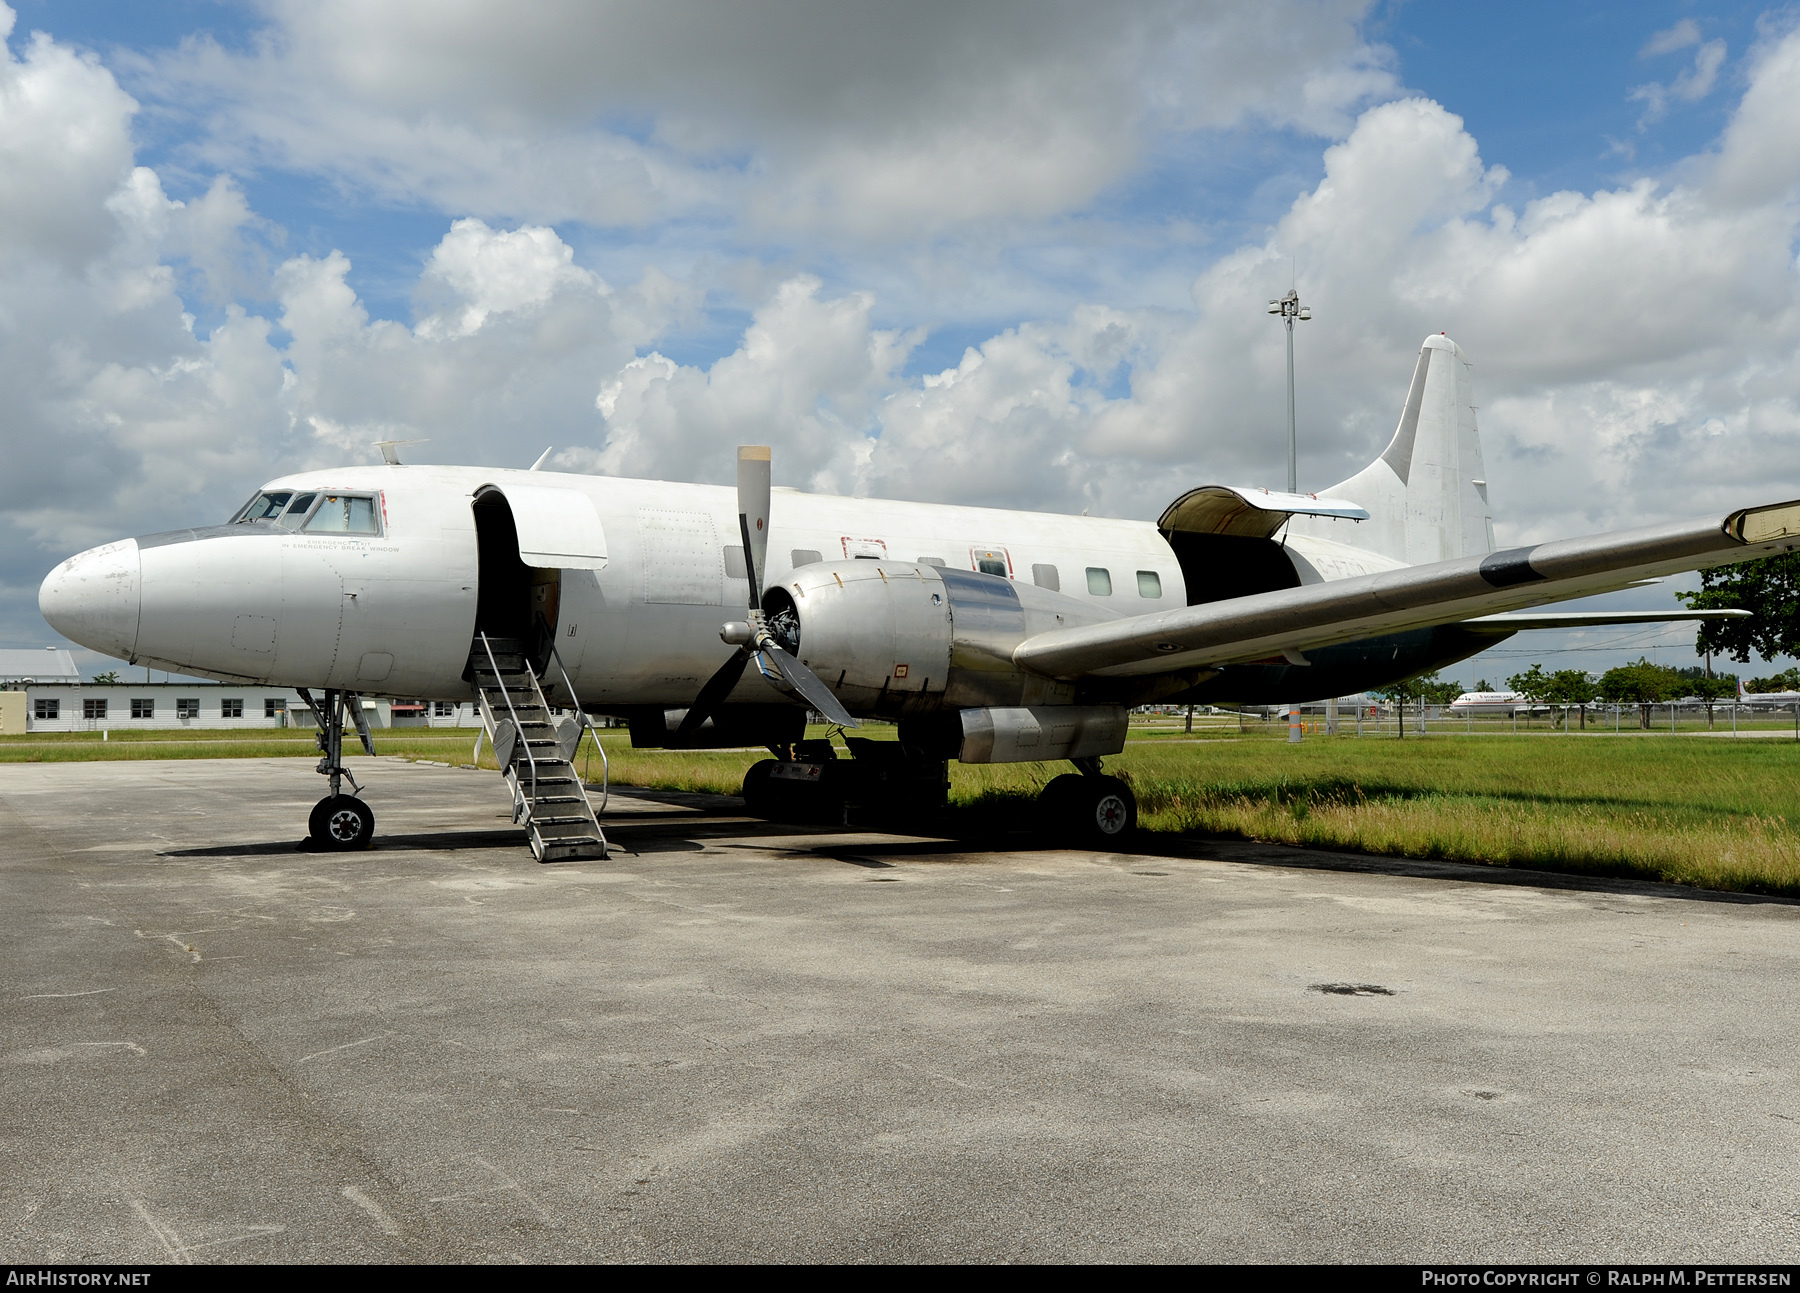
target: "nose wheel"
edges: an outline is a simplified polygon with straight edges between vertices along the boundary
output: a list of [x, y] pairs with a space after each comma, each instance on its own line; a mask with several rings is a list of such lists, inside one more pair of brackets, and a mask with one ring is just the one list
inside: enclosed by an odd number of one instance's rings
[[347, 851], [364, 849], [369, 845], [374, 829], [374, 813], [368, 804], [351, 795], [333, 795], [323, 799], [313, 808], [309, 817], [309, 836], [315, 847], [331, 851]]
[[[349, 851], [367, 848], [372, 838], [375, 818], [372, 808], [358, 797], [362, 790], [342, 761], [342, 745], [345, 715], [348, 710], [366, 752], [374, 754], [372, 738], [361, 710], [361, 699], [354, 693], [326, 688], [321, 706], [305, 687], [299, 691], [320, 726], [317, 739], [322, 756], [316, 771], [330, 778], [331, 793], [315, 805], [309, 816], [309, 837], [306, 846], [319, 851]], [[357, 794], [342, 794], [342, 782], [347, 780]]]

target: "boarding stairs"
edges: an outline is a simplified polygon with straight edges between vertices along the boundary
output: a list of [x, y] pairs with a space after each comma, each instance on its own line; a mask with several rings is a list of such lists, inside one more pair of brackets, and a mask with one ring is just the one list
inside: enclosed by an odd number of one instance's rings
[[[553, 719], [540, 676], [531, 665], [525, 642], [478, 633], [470, 651], [470, 666], [485, 731], [513, 797], [515, 821], [525, 825], [534, 858], [543, 863], [608, 857], [608, 844], [573, 760], [583, 737], [592, 733], [598, 749], [598, 737], [578, 703], [560, 725]], [[573, 704], [573, 689], [553, 649], [546, 674], [554, 667]]]

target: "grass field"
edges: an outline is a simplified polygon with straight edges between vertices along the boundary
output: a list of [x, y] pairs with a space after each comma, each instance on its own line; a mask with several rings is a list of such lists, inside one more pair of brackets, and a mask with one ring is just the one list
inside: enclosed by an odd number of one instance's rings
[[[1606, 874], [1800, 897], [1800, 744], [1780, 739], [1534, 735], [1309, 738], [1297, 746], [1269, 738], [1261, 724], [1241, 736], [1234, 724], [1198, 724], [1191, 739], [1175, 730], [1136, 733], [1124, 753], [1107, 760], [1107, 768], [1132, 782], [1146, 830], [1233, 836], [1391, 855]], [[316, 756], [310, 733], [273, 730], [261, 735], [170, 731], [137, 733], [102, 742], [96, 733], [0, 737], [0, 762], [141, 758]], [[606, 736], [614, 784], [734, 793], [758, 751], [677, 752], [633, 751], [623, 732]], [[1057, 765], [951, 766], [953, 802], [988, 813], [1027, 803]], [[401, 729], [376, 734], [380, 752], [447, 764], [469, 764], [474, 732]]]

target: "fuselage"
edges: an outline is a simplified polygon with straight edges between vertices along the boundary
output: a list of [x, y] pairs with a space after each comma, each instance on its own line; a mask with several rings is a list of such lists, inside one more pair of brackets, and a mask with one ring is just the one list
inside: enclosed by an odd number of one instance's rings
[[[470, 645], [478, 625], [519, 606], [521, 619], [541, 618], [583, 704], [594, 710], [686, 705], [732, 650], [718, 639], [721, 621], [742, 617], [750, 596], [734, 491], [728, 487], [483, 468], [383, 465], [308, 471], [270, 481], [257, 497], [327, 498], [339, 510], [322, 526], [326, 503], [314, 503], [313, 521], [249, 519], [106, 544], [62, 563], [45, 581], [39, 602], [49, 623], [78, 642], [134, 663], [224, 680], [357, 690], [424, 699], [465, 699]], [[1080, 616], [1132, 616], [1207, 600], [1205, 566], [1180, 560], [1166, 537], [1148, 522], [775, 491], [763, 585], [768, 587], [815, 563], [874, 560], [988, 573], [1072, 599]], [[1244, 665], [1210, 680], [1214, 697], [1293, 699], [1360, 689], [1362, 677], [1402, 676], [1415, 659], [1455, 659], [1475, 646], [1428, 633], [1401, 652], [1382, 643], [1345, 656], [1351, 671]], [[571, 491], [591, 502], [593, 516], [567, 566], [523, 565], [517, 552], [542, 525], [535, 509]], [[1399, 563], [1329, 540], [1304, 536], [1281, 548], [1295, 584], [1367, 574]], [[767, 704], [769, 688], [752, 672], [733, 699]], [[510, 494], [508, 508], [482, 507]]]

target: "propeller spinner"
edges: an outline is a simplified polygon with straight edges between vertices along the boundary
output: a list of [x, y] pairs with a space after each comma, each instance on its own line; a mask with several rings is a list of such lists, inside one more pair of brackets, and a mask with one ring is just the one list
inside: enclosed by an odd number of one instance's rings
[[728, 623], [721, 629], [721, 640], [740, 647], [706, 683], [677, 730], [677, 738], [696, 732], [733, 691], [752, 659], [764, 679], [777, 688], [796, 693], [827, 720], [843, 727], [860, 726], [837, 698], [809, 668], [780, 645], [768, 629], [761, 611], [762, 581], [765, 574], [771, 492], [771, 450], [765, 446], [739, 446], [737, 488], [740, 527], [749, 584], [748, 621]]

